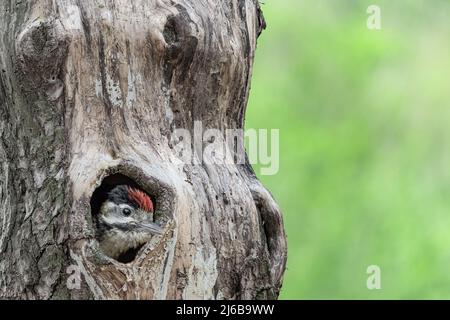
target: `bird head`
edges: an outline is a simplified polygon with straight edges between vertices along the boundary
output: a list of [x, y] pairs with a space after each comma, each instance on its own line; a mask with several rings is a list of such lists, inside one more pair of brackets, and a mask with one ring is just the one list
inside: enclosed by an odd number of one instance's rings
[[139, 247], [147, 242], [153, 235], [162, 235], [162, 228], [153, 221], [153, 217], [154, 207], [151, 198], [144, 192], [136, 188], [125, 185], [120, 185], [113, 188], [108, 194], [100, 209], [98, 219], [98, 229], [100, 244], [106, 254], [114, 258], [125, 252], [126, 250]]

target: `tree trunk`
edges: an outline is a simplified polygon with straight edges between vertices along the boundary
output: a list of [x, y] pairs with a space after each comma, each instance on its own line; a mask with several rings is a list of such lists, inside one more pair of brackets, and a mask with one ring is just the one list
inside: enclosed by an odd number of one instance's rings
[[[91, 0], [1, 0], [0, 8], [0, 297], [18, 299], [270, 299], [278, 297], [286, 260], [286, 245], [281, 214], [270, 194], [258, 181], [248, 163], [204, 161], [215, 155], [203, 153], [214, 140], [199, 142], [173, 139], [181, 127], [194, 136], [208, 129], [218, 129], [223, 134], [229, 129], [242, 129], [257, 38], [264, 24], [257, 0]], [[96, 194], [105, 188], [120, 183], [135, 183], [155, 198], [157, 220], [165, 229], [164, 235], [153, 239], [127, 264], [106, 257], [99, 248], [92, 218], [99, 204]], [[188, 161], [181, 151], [185, 147], [193, 149], [193, 161]]]

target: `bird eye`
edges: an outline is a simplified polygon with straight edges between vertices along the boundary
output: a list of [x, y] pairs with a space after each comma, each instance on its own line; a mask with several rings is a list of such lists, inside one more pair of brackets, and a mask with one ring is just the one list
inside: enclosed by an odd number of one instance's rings
[[127, 216], [131, 215], [131, 210], [128, 208], [124, 208], [122, 211], [125, 216]]

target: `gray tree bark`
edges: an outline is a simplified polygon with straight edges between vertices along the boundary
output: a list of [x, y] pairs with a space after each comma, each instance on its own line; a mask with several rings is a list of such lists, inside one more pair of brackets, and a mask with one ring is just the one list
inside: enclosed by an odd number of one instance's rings
[[[286, 260], [286, 242], [280, 210], [268, 191], [258, 181], [249, 164], [214, 164], [185, 162], [176, 151], [172, 135], [177, 128], [185, 128], [194, 134], [194, 121], [202, 121], [204, 129], [216, 128], [222, 131], [243, 128], [257, 38], [265, 24], [256, 0], [89, 0], [0, 0], [0, 298], [20, 299], [272, 299], [278, 297]], [[133, 181], [152, 195], [156, 203], [158, 222], [165, 227], [164, 237], [155, 238], [140, 251], [131, 263], [122, 263], [106, 257], [98, 248], [92, 216], [96, 204], [93, 195], [104, 184], [112, 184]], [[194, 145], [196, 157], [205, 145]]]

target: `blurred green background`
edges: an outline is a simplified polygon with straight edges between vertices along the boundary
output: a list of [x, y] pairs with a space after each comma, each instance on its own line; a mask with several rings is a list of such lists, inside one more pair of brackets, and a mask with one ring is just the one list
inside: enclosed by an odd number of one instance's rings
[[[283, 210], [289, 245], [288, 264], [280, 299], [345, 299], [450, 298], [450, 46], [450, 0], [353, 1], [349, 0], [266, 0], [262, 7], [269, 27], [259, 38], [250, 100], [246, 117], [246, 128], [280, 128], [280, 170], [277, 175], [259, 177], [279, 202]], [[367, 28], [367, 7], [372, 4], [380, 5], [382, 15], [382, 29], [376, 32]], [[370, 291], [366, 286], [368, 265], [377, 265], [381, 267], [382, 289]]]

